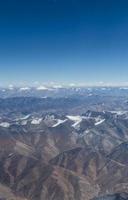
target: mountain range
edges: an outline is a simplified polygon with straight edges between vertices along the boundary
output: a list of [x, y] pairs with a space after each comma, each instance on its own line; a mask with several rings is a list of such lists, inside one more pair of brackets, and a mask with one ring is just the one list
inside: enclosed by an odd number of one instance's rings
[[52, 90], [37, 90], [32, 88], [29, 90], [24, 90], [20, 93], [18, 88], [8, 89], [2, 93], [3, 87], [0, 91], [0, 199], [3, 200], [128, 200], [128, 90], [124, 88], [56, 88]]

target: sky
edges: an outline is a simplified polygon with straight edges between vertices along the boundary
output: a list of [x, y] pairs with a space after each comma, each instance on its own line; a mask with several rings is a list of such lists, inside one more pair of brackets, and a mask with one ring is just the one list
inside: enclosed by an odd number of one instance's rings
[[93, 84], [100, 83], [113, 83], [115, 84], [128, 83], [128, 0], [5, 0], [0, 2], [0, 85], [13, 84], [31, 84], [39, 82], [44, 83], [54, 82], [59, 83]]

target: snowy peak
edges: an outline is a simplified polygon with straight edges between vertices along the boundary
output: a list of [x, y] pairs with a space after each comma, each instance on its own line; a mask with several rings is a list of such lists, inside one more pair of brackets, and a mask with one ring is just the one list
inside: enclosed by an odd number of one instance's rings
[[30, 87], [22, 87], [18, 89], [21, 91], [27, 91], [31, 89]]
[[31, 124], [36, 125], [40, 124], [42, 120], [42, 118], [33, 118], [31, 122]]
[[39, 86], [35, 89], [40, 90], [47, 90], [48, 88], [44, 86]]

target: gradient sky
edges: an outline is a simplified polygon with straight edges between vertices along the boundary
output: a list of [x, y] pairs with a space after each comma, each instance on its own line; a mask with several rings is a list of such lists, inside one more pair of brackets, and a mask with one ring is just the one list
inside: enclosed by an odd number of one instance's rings
[[52, 81], [62, 83], [86, 83], [109, 82], [119, 84], [119, 83], [128, 82], [128, 0], [5, 0], [0, 2], [0, 84], [17, 84], [21, 82], [31, 84], [36, 81], [43, 82], [50, 82]]

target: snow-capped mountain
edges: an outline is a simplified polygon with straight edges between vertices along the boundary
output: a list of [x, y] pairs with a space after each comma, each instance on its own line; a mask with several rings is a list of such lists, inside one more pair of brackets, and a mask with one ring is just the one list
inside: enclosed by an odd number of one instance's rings
[[[127, 178], [128, 170], [128, 164], [127, 160], [128, 152], [128, 99], [127, 90], [123, 90], [118, 88], [104, 89], [98, 88], [79, 88], [56, 88], [39, 90], [36, 88], [28, 88], [24, 87], [20, 88], [7, 89], [0, 93], [0, 163], [0, 198], [7, 200], [13, 199], [14, 200], [49, 200], [53, 199], [58, 200], [87, 200], [116, 199], [126, 200], [128, 191], [128, 182]], [[4, 92], [6, 95], [2, 96]]]

